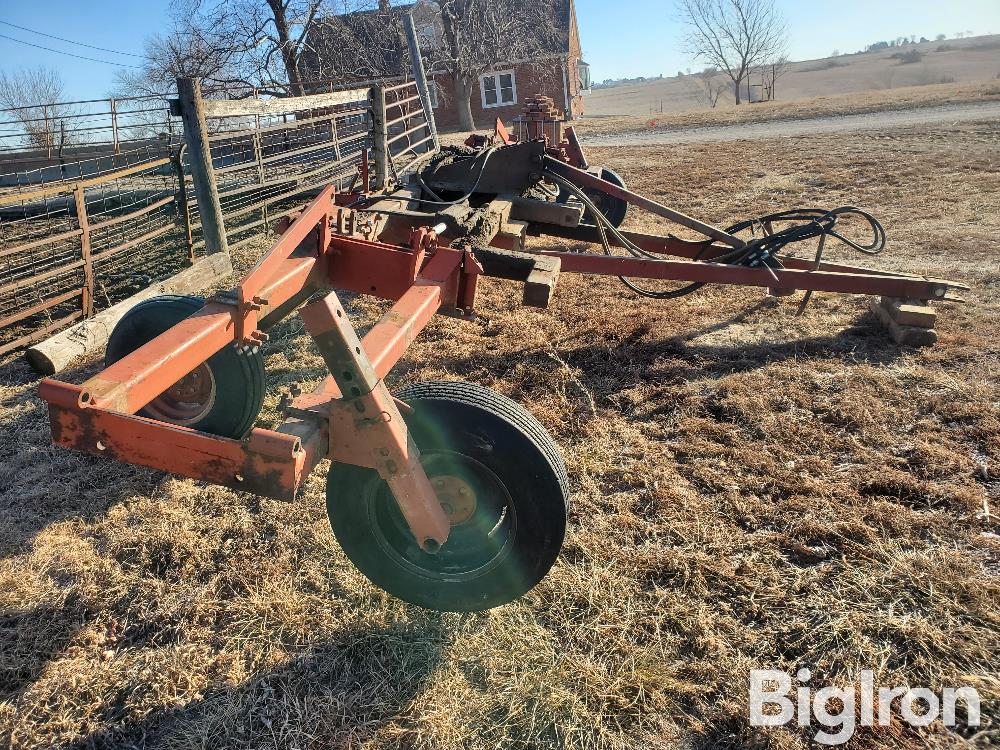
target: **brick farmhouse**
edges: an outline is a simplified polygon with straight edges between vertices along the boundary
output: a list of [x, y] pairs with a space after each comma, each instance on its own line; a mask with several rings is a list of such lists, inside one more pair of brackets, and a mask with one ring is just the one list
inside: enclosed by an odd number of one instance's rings
[[[481, 75], [471, 94], [471, 111], [478, 127], [488, 126], [498, 117], [508, 123], [524, 110], [526, 99], [539, 95], [549, 96], [570, 119], [582, 117], [584, 106], [583, 94], [590, 86], [589, 65], [583, 61], [574, 0], [557, 0], [552, 5], [557, 35], [536, 57], [508, 61]], [[307, 47], [319, 52], [304, 57], [309, 79], [365, 80], [384, 76], [405, 74], [408, 64], [404, 39], [387, 38], [382, 29], [400, 27], [401, 14], [409, 12], [413, 14], [424, 53], [441, 37], [430, 3], [418, 3], [345, 14], [318, 25]], [[432, 102], [438, 127], [446, 130], [458, 127], [459, 119], [455, 96], [455, 84], [450, 74], [434, 71], [432, 59], [424, 62], [428, 70]]]

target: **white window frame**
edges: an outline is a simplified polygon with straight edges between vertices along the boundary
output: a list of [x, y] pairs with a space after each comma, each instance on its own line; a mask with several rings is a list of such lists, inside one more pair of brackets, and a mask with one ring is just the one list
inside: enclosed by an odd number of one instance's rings
[[[482, 75], [479, 80], [480, 85], [481, 101], [483, 109], [489, 109], [515, 105], [518, 101], [517, 85], [515, 73], [513, 69], [495, 71]], [[503, 101], [501, 98], [500, 76], [508, 74], [511, 78], [511, 84], [513, 98], [512, 101]], [[497, 103], [493, 104], [487, 104], [486, 99], [486, 93], [485, 80], [492, 77], [497, 95]]]

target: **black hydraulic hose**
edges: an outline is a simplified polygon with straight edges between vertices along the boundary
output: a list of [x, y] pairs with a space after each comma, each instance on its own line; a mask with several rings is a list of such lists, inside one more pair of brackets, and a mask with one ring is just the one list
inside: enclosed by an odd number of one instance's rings
[[[724, 230], [730, 235], [760, 227], [766, 231], [763, 235], [748, 240], [745, 246], [711, 258], [710, 262], [753, 267], [782, 268], [778, 253], [791, 244], [819, 238], [814, 264], [816, 270], [821, 263], [827, 237], [833, 237], [856, 251], [871, 255], [880, 254], [885, 248], [886, 234], [883, 226], [872, 214], [852, 206], [844, 206], [830, 210], [809, 208], [797, 208], [739, 222]], [[607, 233], [611, 234], [632, 258], [659, 259], [656, 255], [646, 252], [623, 236], [597, 207], [581, 187], [559, 175], [547, 171], [547, 176], [576, 196], [594, 216], [605, 255], [612, 255]], [[858, 216], [865, 220], [872, 232], [872, 241], [867, 244], [861, 244], [848, 238], [836, 230], [838, 222], [844, 216]], [[643, 296], [658, 299], [675, 299], [691, 293], [704, 286], [705, 282], [694, 282], [675, 290], [659, 291], [642, 288], [625, 277], [619, 277], [620, 281], [631, 290]], [[775, 232], [770, 229], [774, 223], [793, 223]], [[698, 260], [705, 249], [711, 245], [710, 240], [693, 259]], [[811, 296], [808, 292], [799, 311], [805, 306]]]
[[[408, 198], [406, 200], [420, 203], [446, 206], [455, 205], [469, 199], [476, 191], [484, 175], [486, 164], [497, 147], [490, 147], [474, 157], [474, 161], [483, 158], [476, 181], [468, 192], [459, 198], [450, 201], [415, 198]], [[356, 200], [346, 207], [353, 208], [371, 202], [385, 199], [386, 195], [373, 195]], [[426, 184], [419, 174], [417, 176], [419, 184], [433, 196], [440, 199]]]

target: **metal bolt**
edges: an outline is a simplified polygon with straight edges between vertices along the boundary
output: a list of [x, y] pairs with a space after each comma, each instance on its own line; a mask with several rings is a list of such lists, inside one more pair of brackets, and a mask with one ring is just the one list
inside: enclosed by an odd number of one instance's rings
[[435, 540], [431, 538], [428, 538], [422, 541], [421, 547], [423, 551], [429, 554], [436, 554], [440, 548], [440, 544]]

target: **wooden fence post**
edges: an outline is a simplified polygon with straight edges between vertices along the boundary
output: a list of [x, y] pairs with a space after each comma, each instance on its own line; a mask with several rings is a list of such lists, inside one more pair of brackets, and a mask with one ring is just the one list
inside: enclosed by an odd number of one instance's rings
[[209, 138], [200, 86], [200, 80], [196, 78], [178, 78], [177, 82], [179, 111], [184, 127], [184, 132], [206, 248], [208, 254], [220, 252], [229, 255], [228, 244], [218, 191], [214, 176]]
[[373, 131], [373, 153], [375, 165], [375, 191], [382, 191], [387, 187], [389, 176], [389, 161], [388, 134], [386, 114], [386, 100], [384, 88], [380, 85], [374, 85], [371, 90]]
[[404, 29], [407, 39], [413, 72], [425, 117], [432, 139], [433, 150], [439, 150], [439, 142], [434, 113], [431, 103], [426, 75], [417, 37], [413, 18], [411, 12], [404, 15]]
[[83, 262], [84, 283], [81, 293], [81, 308], [85, 317], [90, 318], [93, 314], [93, 304], [95, 288], [91, 252], [91, 237], [85, 199], [85, 188], [81, 185], [77, 185], [73, 193], [78, 226], [81, 231], [80, 239], [81, 243], [81, 255]]

